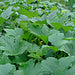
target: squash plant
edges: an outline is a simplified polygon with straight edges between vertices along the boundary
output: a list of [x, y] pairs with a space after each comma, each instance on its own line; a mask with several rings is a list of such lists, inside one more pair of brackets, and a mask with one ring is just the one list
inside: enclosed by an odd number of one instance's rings
[[74, 75], [75, 73], [75, 14], [74, 12], [70, 12], [70, 10], [63, 8], [64, 5], [55, 2], [36, 0], [6, 0], [1, 2], [0, 3], [0, 75]]

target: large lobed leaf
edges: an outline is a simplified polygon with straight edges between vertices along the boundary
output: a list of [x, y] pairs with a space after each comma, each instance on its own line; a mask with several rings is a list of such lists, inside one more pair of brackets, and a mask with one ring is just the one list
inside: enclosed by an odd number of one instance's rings
[[31, 60], [23, 64], [21, 64], [20, 68], [21, 69], [17, 71], [13, 74], [16, 75], [39, 75], [40, 73], [40, 66], [41, 68], [40, 64], [41, 63], [39, 63], [35, 65], [33, 60]]
[[27, 49], [26, 44], [26, 42], [22, 40], [21, 41], [21, 36], [23, 32], [22, 29], [16, 28], [15, 30], [9, 29], [6, 30], [6, 32], [7, 32], [5, 36], [3, 36], [0, 38], [0, 42], [2, 45], [0, 47], [1, 50], [4, 50], [4, 54], [9, 55], [16, 55], [21, 54]]
[[62, 58], [58, 60], [52, 57], [47, 58], [46, 60], [42, 61], [42, 72], [44, 72], [44, 75], [74, 75], [75, 73], [75, 64], [73, 67], [72, 63], [74, 62], [75, 57], [71, 56], [70, 57]]
[[0, 75], [13, 75], [13, 73], [16, 69], [15, 66], [8, 63], [4, 65], [0, 65]]

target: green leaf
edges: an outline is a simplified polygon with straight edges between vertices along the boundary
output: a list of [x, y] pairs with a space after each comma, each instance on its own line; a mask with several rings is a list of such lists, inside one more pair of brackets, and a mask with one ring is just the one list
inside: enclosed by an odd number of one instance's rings
[[44, 45], [43, 44], [42, 49], [46, 48], [44, 49], [51, 49], [55, 51], [55, 52], [59, 51], [57, 47], [50, 46], [46, 45]]
[[27, 4], [29, 4], [34, 1], [32, 0], [27, 0]]
[[59, 22], [62, 24], [63, 24], [68, 21], [69, 23], [68, 19], [69, 20], [68, 16], [71, 14], [68, 12], [64, 14], [60, 17], [62, 18], [59, 18]]
[[24, 75], [23, 70], [17, 70], [19, 71], [15, 71], [14, 74], [15, 75]]
[[53, 43], [51, 44], [58, 47], [59, 47], [69, 42], [67, 40], [63, 40], [65, 36], [64, 35], [63, 33], [55, 33], [51, 35], [48, 37], [49, 42]]
[[57, 47], [49, 46], [51, 47], [47, 47], [49, 48], [55, 51], [55, 52], [59, 51]]
[[48, 14], [47, 18], [47, 22], [50, 26], [51, 25], [51, 21], [57, 16], [57, 10], [54, 11], [49, 14]]
[[9, 55], [17, 55], [21, 54], [27, 49], [25, 41], [19, 39], [15, 39], [11, 37], [10, 38], [8, 37], [2, 37], [2, 39], [0, 39], [1, 40], [2, 40], [4, 45], [1, 47], [0, 48], [2, 50], [4, 50], [4, 54]]
[[57, 8], [58, 7], [54, 6], [50, 9], [52, 10], [56, 10]]
[[[15, 58], [10, 62], [13, 63], [19, 64], [24, 62], [28, 60], [28, 53], [27, 52], [29, 51], [25, 51], [24, 53], [17, 56], [15, 56]], [[11, 58], [10, 57], [10, 59], [11, 59]]]
[[[38, 63], [35, 65], [33, 60], [29, 60], [29, 61], [23, 64], [21, 64], [20, 69], [19, 71], [15, 72], [15, 74], [13, 75], [18, 75], [20, 73], [20, 74], [25, 75], [39, 75], [40, 73], [40, 68], [39, 70], [40, 66], [41, 68], [40, 63]], [[19, 73], [18, 73], [18, 72], [19, 72]]]
[[35, 25], [44, 26], [42, 25], [47, 24], [45, 20], [43, 21], [37, 21], [32, 23]]
[[20, 21], [20, 27], [25, 30], [28, 30], [28, 26], [27, 26], [29, 22], [27, 21]]
[[[44, 24], [41, 28], [40, 26], [29, 25], [28, 28], [30, 31], [32, 33], [38, 36], [47, 44], [48, 40], [48, 36], [50, 33], [50, 29], [45, 25]], [[43, 38], [44, 37], [46, 38]]]
[[8, 19], [13, 12], [12, 10], [13, 6], [9, 6], [11, 7], [8, 7], [5, 11], [1, 13], [1, 17], [5, 19]]
[[10, 63], [10, 62], [9, 58], [5, 55], [1, 55], [3, 56], [0, 56], [0, 64], [3, 64]]
[[75, 56], [75, 40], [73, 40], [73, 42], [72, 40], [70, 44], [67, 44], [67, 46], [65, 46], [65, 50], [69, 55], [74, 56]]
[[58, 30], [61, 28], [63, 28], [66, 33], [68, 31], [73, 27], [69, 26], [63, 26], [62, 24], [58, 23], [50, 23]]
[[25, 43], [27, 43], [27, 47], [26, 45], [28, 51], [31, 52], [36, 52], [41, 48], [35, 44], [32, 44], [28, 42]]
[[75, 21], [73, 19], [72, 21], [74, 24], [75, 26]]
[[15, 70], [16, 70], [15, 66], [8, 63], [4, 65], [0, 65], [0, 74], [3, 75], [12, 75]]
[[23, 8], [22, 7], [19, 11], [19, 13], [28, 17], [28, 18], [39, 17], [39, 14], [36, 10], [35, 12], [29, 11]]
[[1, 37], [0, 40], [1, 44], [2, 42], [2, 46], [0, 46], [1, 51], [2, 50], [4, 50], [4, 54], [9, 55], [17, 55], [21, 54], [27, 49], [26, 44], [26, 42], [22, 40], [21, 41], [21, 36], [23, 32], [22, 29], [20, 29], [16, 28], [15, 30], [9, 29], [6, 30], [7, 34], [6, 35]]
[[6, 33], [5, 36], [11, 36], [15, 38], [18, 38], [16, 37], [20, 38], [23, 34], [23, 30], [20, 28], [15, 28], [14, 30], [12, 29], [4, 29]]
[[0, 27], [6, 20], [4, 18], [0, 17]]
[[42, 35], [40, 35], [40, 37], [47, 45], [48, 41], [48, 36]]
[[[73, 67], [72, 62], [73, 64], [74, 60], [75, 57], [72, 56], [68, 57], [62, 58], [58, 60], [56, 58], [50, 57], [43, 61], [42, 60], [42, 64], [41, 67], [43, 73], [44, 71], [44, 75], [73, 75], [75, 74], [75, 64]], [[71, 74], [69, 74], [69, 73], [70, 73]]]

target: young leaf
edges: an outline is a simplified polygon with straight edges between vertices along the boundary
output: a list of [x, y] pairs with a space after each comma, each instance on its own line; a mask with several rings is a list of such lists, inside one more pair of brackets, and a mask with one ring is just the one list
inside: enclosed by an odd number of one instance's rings
[[39, 17], [39, 13], [37, 11], [33, 12], [34, 11], [29, 11], [23, 8], [22, 7], [19, 11], [19, 13], [28, 17], [28, 18]]
[[69, 26], [63, 26], [62, 24], [58, 23], [50, 23], [58, 30], [61, 28], [63, 28], [66, 33], [68, 31], [73, 27]]
[[34, 1], [32, 0], [27, 0], [27, 4], [29, 4]]

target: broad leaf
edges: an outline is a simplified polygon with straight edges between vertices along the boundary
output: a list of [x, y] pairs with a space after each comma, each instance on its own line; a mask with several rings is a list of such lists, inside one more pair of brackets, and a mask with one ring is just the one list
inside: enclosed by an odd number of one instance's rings
[[27, 4], [29, 4], [34, 1], [32, 0], [27, 0]]
[[19, 73], [23, 75], [39, 75], [40, 73], [40, 66], [41, 68], [40, 63], [38, 63], [35, 65], [33, 60], [31, 60], [23, 64], [21, 64], [20, 69], [19, 71], [15, 72], [15, 74], [13, 75], [18, 75]]
[[2, 46], [0, 46], [0, 49], [5, 51], [4, 54], [9, 55], [16, 55], [21, 54], [27, 49], [25, 41], [19, 39], [15, 39], [11, 37], [10, 38], [8, 37], [2, 37], [2, 39], [0, 39], [4, 45]]
[[71, 26], [63, 26], [62, 24], [58, 23], [51, 23], [58, 31], [60, 28], [64, 29], [65, 32], [69, 31], [71, 28]]
[[28, 17], [28, 18], [39, 17], [39, 14], [36, 10], [35, 12], [29, 11], [23, 8], [22, 7], [19, 11], [19, 13]]
[[[48, 36], [50, 33], [50, 29], [45, 25], [44, 24], [41, 28], [40, 26], [29, 25], [29, 28], [27, 28], [31, 31], [30, 32], [38, 36], [46, 43], [48, 42]], [[44, 37], [44, 38], [43, 39], [43, 37]]]
[[4, 65], [0, 65], [0, 74], [3, 75], [12, 75], [15, 70], [16, 70], [14, 65], [12, 65], [8, 63]]
[[[23, 32], [21, 29], [15, 29], [15, 30], [12, 30], [12, 29], [9, 30], [9, 29], [6, 30], [7, 34], [5, 36], [3, 36], [0, 38], [0, 41], [2, 45], [0, 47], [0, 49], [5, 51], [4, 54], [7, 54], [7, 55], [18, 55], [18, 54], [22, 54], [28, 48], [26, 47], [26, 42], [25, 41], [21, 40], [21, 36]], [[11, 31], [10, 31], [11, 30]]]
[[71, 43], [64, 46], [65, 48], [65, 50], [69, 55], [74, 56], [75, 56], [75, 40], [71, 41]]
[[10, 62], [9, 58], [5, 55], [1, 55], [0, 58], [0, 64], [3, 64], [10, 63]]
[[12, 10], [13, 6], [9, 6], [11, 7], [8, 7], [5, 11], [1, 13], [1, 17], [5, 19], [8, 19], [13, 12]]
[[57, 10], [56, 10], [52, 12], [47, 16], [47, 22], [50, 26], [52, 20], [57, 16]]
[[64, 44], [68, 43], [68, 41], [62, 39], [64, 39], [64, 34], [62, 33], [55, 33], [51, 35], [48, 37], [48, 40], [54, 45], [58, 47], [62, 46]]
[[75, 61], [74, 60], [75, 57], [69, 56], [71, 57], [62, 58], [58, 60], [52, 57], [47, 58], [46, 60], [42, 61], [42, 65], [41, 69], [42, 67], [42, 72], [44, 72], [44, 75], [74, 75], [75, 73], [75, 66], [74, 66], [71, 64]]
[[5, 19], [1, 17], [0, 18], [0, 27], [5, 21]]
[[11, 36], [15, 38], [20, 38], [23, 34], [23, 30], [20, 28], [15, 28], [14, 30], [12, 29], [4, 29], [6, 33], [5, 36]]

